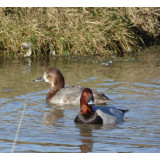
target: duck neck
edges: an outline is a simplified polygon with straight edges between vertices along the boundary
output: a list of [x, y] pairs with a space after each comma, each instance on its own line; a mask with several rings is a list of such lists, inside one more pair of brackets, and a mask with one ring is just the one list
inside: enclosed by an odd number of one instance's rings
[[87, 104], [81, 104], [80, 111], [81, 114], [93, 114], [94, 113], [92, 109], [92, 106], [91, 106]]
[[58, 78], [55, 82], [54, 80], [51, 84], [52, 86], [51, 90], [61, 90], [59, 89], [64, 88], [65, 84], [64, 78], [62, 77], [60, 78]]
[[51, 100], [56, 94], [58, 90], [59, 89], [55, 89], [53, 86], [50, 91], [47, 93], [46, 100], [48, 102], [52, 101]]

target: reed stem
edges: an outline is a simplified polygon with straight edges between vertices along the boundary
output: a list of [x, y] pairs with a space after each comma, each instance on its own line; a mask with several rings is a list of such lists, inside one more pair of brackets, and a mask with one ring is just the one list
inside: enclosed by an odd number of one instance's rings
[[24, 115], [28, 101], [28, 97], [27, 99], [24, 106], [22, 114], [20, 120], [17, 130], [16, 134], [12, 148], [11, 153], [15, 152], [14, 151], [17, 140], [20, 129]]

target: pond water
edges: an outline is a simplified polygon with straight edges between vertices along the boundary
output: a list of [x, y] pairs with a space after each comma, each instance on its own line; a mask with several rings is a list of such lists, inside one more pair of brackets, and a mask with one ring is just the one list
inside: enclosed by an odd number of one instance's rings
[[[85, 56], [81, 60], [76, 58], [62, 58], [62, 57], [46, 59], [38, 59], [0, 60], [0, 153], [6, 153], [11, 152], [16, 134], [18, 125], [25, 105], [28, 98], [28, 101], [15, 147], [14, 152], [22, 153], [35, 152], [79, 152], [110, 153], [125, 152], [144, 153], [148, 152], [153, 153], [160, 152], [160, 66], [160, 49], [150, 50], [143, 53], [136, 62], [114, 62], [109, 66], [105, 66], [93, 59], [87, 62]], [[59, 105], [49, 104], [45, 102], [46, 93], [49, 92], [50, 84], [43, 82], [35, 83], [31, 81], [41, 76], [48, 67], [55, 67], [61, 70], [65, 78], [65, 82], [67, 86], [75, 85], [76, 86], [83, 86], [93, 88], [106, 94], [111, 100], [106, 106], [113, 106], [124, 109], [129, 109], [125, 116], [124, 121], [114, 126], [98, 125], [78, 125], [74, 123], [74, 119], [79, 111], [79, 105]]]

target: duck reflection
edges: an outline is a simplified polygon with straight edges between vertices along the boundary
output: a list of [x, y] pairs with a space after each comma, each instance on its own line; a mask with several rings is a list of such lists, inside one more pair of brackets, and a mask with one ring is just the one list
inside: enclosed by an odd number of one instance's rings
[[80, 136], [83, 138], [80, 139], [82, 143], [82, 145], [80, 145], [81, 154], [82, 153], [92, 152], [95, 136], [94, 134], [93, 136], [94, 131], [97, 130], [111, 130], [116, 128], [116, 126], [115, 125], [111, 125], [97, 124], [82, 124], [76, 123], [76, 127], [78, 127], [80, 132]]
[[[74, 119], [75, 115], [74, 114], [72, 119], [73, 125], [73, 127], [77, 127], [79, 129], [79, 133], [80, 137], [79, 139], [81, 142], [80, 149], [81, 153], [83, 153], [92, 152], [93, 146], [95, 142], [95, 139], [97, 130], [103, 130], [101, 131], [111, 130], [115, 128], [117, 126], [113, 125], [109, 126], [108, 125], [100, 124], [86, 124], [74, 123]], [[54, 127], [55, 127], [59, 126], [58, 120], [60, 123], [61, 127], [63, 127], [66, 125], [64, 119], [65, 115], [66, 116], [64, 112], [66, 110], [71, 110], [71, 108], [66, 106], [65, 106], [66, 108], [65, 109], [61, 106], [50, 104], [48, 104], [47, 108], [50, 109], [46, 111], [43, 117], [42, 124], [42, 125], [46, 126], [47, 125]], [[49, 129], [48, 127], [47, 129]], [[73, 108], [72, 109], [73, 111]]]
[[56, 120], [58, 119], [62, 119], [64, 116], [63, 110], [60, 108], [49, 104], [48, 107], [52, 109], [46, 112], [45, 113], [43, 117], [42, 124], [44, 125], [48, 125], [55, 126]]
[[79, 128], [80, 134], [80, 135], [82, 138], [80, 139], [82, 143], [82, 145], [80, 145], [80, 149], [82, 153], [92, 152], [93, 143], [94, 143], [93, 139], [92, 130], [97, 129], [101, 129], [102, 125], [94, 125], [90, 124], [92, 125], [88, 124], [90, 125], [86, 124], [78, 124], [78, 123], [75, 125]]

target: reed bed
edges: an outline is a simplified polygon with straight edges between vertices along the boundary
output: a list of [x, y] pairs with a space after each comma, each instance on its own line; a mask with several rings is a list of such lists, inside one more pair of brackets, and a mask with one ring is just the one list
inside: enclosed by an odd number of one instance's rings
[[51, 55], [54, 53], [58, 55], [103, 55], [107, 57], [113, 56], [122, 57], [135, 53], [139, 50], [145, 48], [147, 44], [152, 44], [159, 41], [160, 35], [160, 8], [96, 8], [0, 8], [0, 19], [1, 17], [0, 26], [0, 55], [17, 57], [22, 56], [25, 52], [22, 43], [25, 42], [32, 44], [33, 54], [35, 56]]

